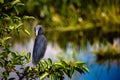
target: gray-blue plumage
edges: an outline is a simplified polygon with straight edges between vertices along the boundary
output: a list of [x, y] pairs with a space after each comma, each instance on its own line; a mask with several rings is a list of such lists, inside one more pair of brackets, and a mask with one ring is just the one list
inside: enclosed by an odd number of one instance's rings
[[43, 33], [43, 29], [42, 29], [41, 25], [39, 25], [35, 28], [38, 29], [38, 33], [37, 31], [38, 35], [36, 37], [34, 45], [32, 59], [32, 63], [35, 65], [37, 65], [39, 62], [44, 56], [46, 50], [47, 44], [47, 42], [45, 36], [41, 33]]

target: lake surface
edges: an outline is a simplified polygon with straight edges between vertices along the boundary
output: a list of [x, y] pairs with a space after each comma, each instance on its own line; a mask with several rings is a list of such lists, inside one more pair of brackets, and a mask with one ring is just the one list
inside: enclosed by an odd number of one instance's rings
[[[59, 46], [56, 42], [52, 43], [54, 42], [48, 42], [46, 54], [45, 53], [44, 59], [51, 58], [54, 62], [59, 61], [59, 58], [62, 57], [68, 60], [77, 61], [82, 61], [86, 62], [86, 66], [89, 68], [90, 72], [89, 73], [81, 74], [77, 73], [79, 72], [75, 72], [74, 75], [73, 75], [71, 80], [120, 80], [120, 59], [116, 59], [112, 60], [113, 59], [100, 60], [102, 61], [98, 60], [97, 61], [97, 56], [92, 52], [90, 43], [88, 41], [85, 47], [84, 48], [76, 46], [73, 47], [71, 42], [66, 43], [66, 48], [64, 49]], [[34, 39], [30, 39], [28, 42], [23, 45], [24, 44], [15, 43], [11, 49], [13, 51], [17, 51], [17, 50], [19, 51], [26, 50], [26, 52], [30, 52], [32, 53], [34, 41]], [[68, 80], [68, 77], [65, 77], [65, 80]], [[73, 56], [74, 54], [74, 58]]]

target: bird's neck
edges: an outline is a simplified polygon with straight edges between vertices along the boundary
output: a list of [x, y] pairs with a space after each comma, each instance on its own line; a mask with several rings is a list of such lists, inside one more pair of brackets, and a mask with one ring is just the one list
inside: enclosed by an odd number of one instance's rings
[[38, 35], [42, 35], [43, 32], [40, 30], [38, 31]]
[[44, 33], [38, 32], [38, 35], [42, 35]]

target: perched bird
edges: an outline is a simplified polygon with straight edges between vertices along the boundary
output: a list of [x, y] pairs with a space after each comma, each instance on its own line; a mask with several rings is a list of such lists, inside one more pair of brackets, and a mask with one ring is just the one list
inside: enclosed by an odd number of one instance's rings
[[46, 38], [43, 34], [43, 30], [42, 25], [38, 25], [34, 28], [36, 33], [36, 38], [34, 44], [32, 58], [32, 62], [34, 66], [35, 64], [35, 67], [44, 56], [46, 50], [47, 44]]

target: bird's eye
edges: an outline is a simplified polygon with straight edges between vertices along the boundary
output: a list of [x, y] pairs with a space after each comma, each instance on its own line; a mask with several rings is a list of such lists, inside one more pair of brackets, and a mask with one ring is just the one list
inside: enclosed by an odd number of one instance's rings
[[40, 26], [39, 30], [43, 29], [41, 28]]

